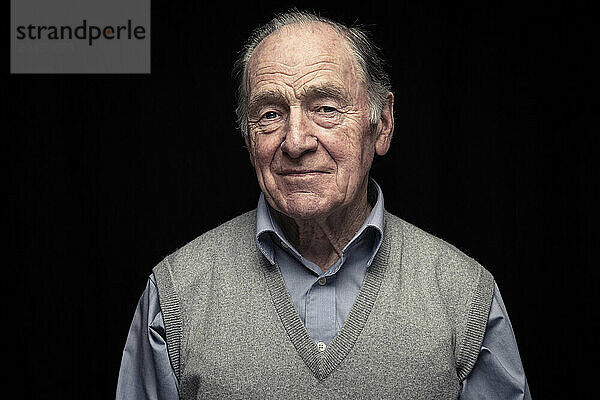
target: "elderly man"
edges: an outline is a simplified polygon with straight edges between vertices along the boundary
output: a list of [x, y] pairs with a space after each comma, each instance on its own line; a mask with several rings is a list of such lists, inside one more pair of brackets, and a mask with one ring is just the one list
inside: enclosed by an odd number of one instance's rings
[[118, 399], [283, 398], [521, 399], [530, 397], [514, 336], [500, 294], [491, 274], [461, 251], [386, 212], [381, 188], [368, 175], [374, 155], [388, 152], [394, 127], [393, 98], [382, 61], [366, 33], [309, 13], [295, 11], [280, 15], [253, 33], [239, 62], [240, 78], [238, 117], [262, 193], [256, 209], [205, 233], [156, 265], [136, 311], [124, 351], [117, 391]]

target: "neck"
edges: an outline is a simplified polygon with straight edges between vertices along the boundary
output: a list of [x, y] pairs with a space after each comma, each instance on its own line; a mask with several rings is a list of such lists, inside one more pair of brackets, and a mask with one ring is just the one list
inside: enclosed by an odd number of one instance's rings
[[331, 265], [341, 257], [343, 248], [345, 247], [360, 228], [368, 216], [372, 209], [367, 200], [366, 187], [361, 196], [353, 204], [343, 207], [324, 217], [304, 220], [297, 220], [289, 217], [275, 210], [271, 209], [274, 218], [288, 240], [300, 254], [320, 267], [322, 271], [326, 271]]

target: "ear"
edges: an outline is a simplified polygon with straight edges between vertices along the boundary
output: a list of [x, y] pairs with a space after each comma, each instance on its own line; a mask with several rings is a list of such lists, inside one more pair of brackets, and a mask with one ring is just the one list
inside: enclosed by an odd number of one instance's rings
[[390, 146], [394, 128], [394, 115], [393, 111], [394, 97], [392, 92], [388, 92], [387, 100], [382, 110], [380, 120], [378, 124], [378, 135], [375, 144], [375, 150], [377, 155], [384, 156], [388, 151]]
[[250, 134], [249, 133], [244, 137], [245, 141], [247, 150], [248, 150], [249, 156], [250, 161], [253, 167], [255, 166], [253, 149], [252, 142], [250, 138]]

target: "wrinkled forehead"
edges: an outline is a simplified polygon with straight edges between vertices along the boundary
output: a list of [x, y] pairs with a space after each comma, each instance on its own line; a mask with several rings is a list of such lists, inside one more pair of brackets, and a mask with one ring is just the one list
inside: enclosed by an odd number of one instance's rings
[[306, 70], [315, 69], [328, 70], [341, 76], [352, 75], [355, 79], [357, 75], [356, 61], [348, 41], [338, 30], [327, 24], [319, 22], [310, 22], [308, 23], [298, 23], [285, 26], [266, 37], [256, 48], [249, 59], [246, 72], [250, 90], [257, 77], [270, 72], [276, 72], [278, 78], [284, 80], [292, 80], [304, 74]]

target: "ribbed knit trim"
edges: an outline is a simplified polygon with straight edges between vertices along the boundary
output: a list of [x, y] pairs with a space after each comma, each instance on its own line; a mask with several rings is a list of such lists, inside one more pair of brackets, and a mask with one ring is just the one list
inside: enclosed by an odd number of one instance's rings
[[368, 269], [359, 293], [343, 326], [330, 344], [324, 351], [320, 351], [303, 324], [294, 306], [281, 273], [277, 264], [271, 264], [263, 257], [265, 275], [274, 305], [292, 343], [307, 366], [319, 380], [323, 380], [334, 371], [351, 350], [363, 329], [370, 314], [380, 289], [388, 262], [390, 251], [390, 242], [389, 235], [386, 235], [384, 225], [384, 240], [372, 264]]
[[180, 305], [173, 285], [173, 281], [171, 275], [171, 268], [167, 259], [162, 261], [168, 266], [165, 268], [156, 267], [153, 271], [157, 279], [157, 283], [161, 285], [159, 289], [159, 300], [160, 306], [163, 316], [166, 338], [167, 350], [172, 367], [178, 380], [180, 380], [180, 348], [182, 333], [182, 325]]
[[[461, 382], [469, 375], [476, 362], [480, 352], [490, 310], [494, 287], [494, 281], [492, 275], [484, 269], [480, 267], [479, 281], [469, 310], [465, 335], [457, 360], [457, 374]], [[492, 290], [491, 294], [488, 292]]]

